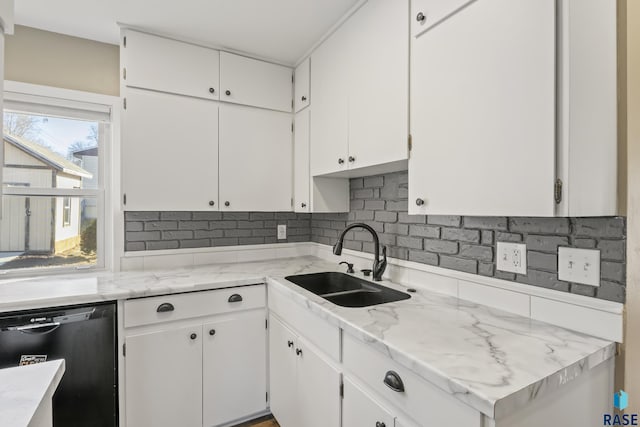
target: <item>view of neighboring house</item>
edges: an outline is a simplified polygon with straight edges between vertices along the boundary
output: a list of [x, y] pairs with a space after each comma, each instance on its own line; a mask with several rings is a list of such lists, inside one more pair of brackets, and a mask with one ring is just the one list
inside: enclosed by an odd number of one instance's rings
[[[81, 149], [73, 152], [73, 157], [77, 160], [77, 164], [92, 175], [90, 178], [82, 177], [82, 188], [98, 188], [98, 147], [91, 147], [93, 148]], [[97, 219], [97, 199], [83, 199], [81, 212], [84, 219]]]
[[[3, 206], [3, 218], [0, 222], [0, 252], [50, 253], [61, 253], [79, 245], [81, 232], [81, 207], [79, 198], [57, 197], [6, 197]], [[5, 134], [3, 140], [5, 156], [4, 184], [9, 187], [60, 188], [82, 188], [84, 180], [92, 180], [94, 175], [73, 162], [39, 144], [17, 137]]]

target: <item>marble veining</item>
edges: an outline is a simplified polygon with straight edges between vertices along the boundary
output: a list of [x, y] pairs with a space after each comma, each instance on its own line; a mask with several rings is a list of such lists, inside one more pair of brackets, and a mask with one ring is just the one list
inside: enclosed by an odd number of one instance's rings
[[65, 370], [65, 360], [56, 360], [48, 362], [32, 365], [2, 369], [0, 369], [0, 418], [3, 426], [20, 427], [28, 427], [44, 400], [52, 397], [61, 380]]
[[[372, 307], [348, 308], [337, 306], [284, 279], [288, 275], [328, 271], [341, 271], [336, 264], [312, 256], [244, 263], [220, 264], [163, 271], [43, 277], [35, 279], [6, 279], [0, 281], [0, 311], [81, 303], [230, 287], [267, 282], [271, 291], [282, 292], [302, 306], [380, 351], [426, 380], [490, 417], [499, 418], [526, 404], [536, 397], [555, 389], [614, 356], [614, 343], [492, 308], [419, 288], [411, 299]], [[405, 286], [385, 281], [386, 286], [402, 290]]]

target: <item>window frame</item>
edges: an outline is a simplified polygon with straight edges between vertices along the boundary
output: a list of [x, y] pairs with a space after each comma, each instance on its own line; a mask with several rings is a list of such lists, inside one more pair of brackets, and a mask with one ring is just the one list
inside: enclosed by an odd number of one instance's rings
[[52, 275], [94, 271], [119, 271], [118, 243], [124, 244], [123, 238], [117, 238], [118, 234], [113, 231], [123, 226], [123, 220], [116, 224], [120, 207], [113, 203], [118, 199], [120, 182], [119, 173], [119, 164], [112, 161], [119, 152], [120, 136], [120, 97], [13, 81], [5, 81], [3, 97], [11, 99], [36, 99], [47, 100], [46, 105], [51, 105], [52, 109], [59, 108], [76, 109], [80, 106], [95, 106], [95, 111], [107, 109], [110, 120], [109, 132], [98, 148], [98, 166], [99, 170], [98, 189], [70, 189], [52, 188], [48, 189], [26, 188], [4, 188], [2, 183], [3, 175], [3, 163], [0, 163], [0, 210], [4, 195], [29, 196], [76, 197], [96, 197], [98, 212], [97, 247], [98, 257], [94, 266], [68, 266], [6, 270], [0, 270], [0, 277]]

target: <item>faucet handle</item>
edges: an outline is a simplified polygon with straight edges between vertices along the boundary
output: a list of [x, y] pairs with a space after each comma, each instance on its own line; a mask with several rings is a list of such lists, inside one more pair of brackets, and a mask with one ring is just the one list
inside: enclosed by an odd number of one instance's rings
[[343, 261], [339, 263], [339, 265], [346, 264], [347, 266], [347, 273], [354, 273], [354, 268], [353, 270], [354, 264], [346, 262], [347, 261]]

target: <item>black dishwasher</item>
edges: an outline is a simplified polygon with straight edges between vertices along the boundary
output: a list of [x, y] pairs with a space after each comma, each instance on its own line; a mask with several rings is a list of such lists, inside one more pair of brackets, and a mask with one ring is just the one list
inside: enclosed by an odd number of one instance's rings
[[12, 367], [39, 361], [65, 359], [66, 370], [61, 382], [53, 398], [53, 427], [114, 427], [118, 426], [116, 328], [116, 308], [114, 303], [96, 305], [67, 307], [42, 310], [7, 313], [0, 314], [0, 368]]

